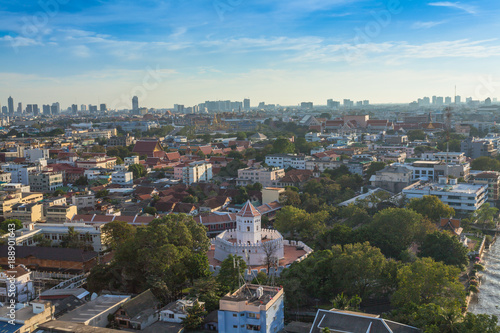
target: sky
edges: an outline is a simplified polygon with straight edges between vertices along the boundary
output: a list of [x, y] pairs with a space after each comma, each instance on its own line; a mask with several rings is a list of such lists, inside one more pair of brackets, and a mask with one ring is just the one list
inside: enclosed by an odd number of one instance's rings
[[58, 101], [64, 109], [72, 104], [93, 104], [104, 103], [113, 108], [131, 108], [131, 96], [138, 95], [140, 106], [164, 108], [179, 104], [190, 106], [209, 100], [242, 100], [249, 97], [253, 106], [261, 102], [284, 105], [296, 105], [304, 100], [325, 105], [327, 99], [369, 100], [373, 103], [408, 103], [424, 96], [454, 96], [455, 85], [459, 95], [480, 100], [490, 97], [500, 99], [500, 2], [492, 0], [475, 1], [355, 0], [143, 0], [44, 0], [34, 1], [0, 0], [0, 105], [6, 105], [8, 96], [13, 96], [15, 102], [46, 104]]

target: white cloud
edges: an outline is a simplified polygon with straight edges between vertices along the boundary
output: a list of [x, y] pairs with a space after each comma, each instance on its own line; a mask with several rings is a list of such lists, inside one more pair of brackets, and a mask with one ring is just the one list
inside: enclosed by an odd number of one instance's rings
[[413, 23], [412, 28], [415, 29], [427, 29], [443, 24], [447, 22], [443, 20], [444, 21], [418, 21]]
[[21, 36], [13, 37], [8, 35], [6, 36], [0, 37], [0, 41], [8, 42], [11, 46], [15, 48], [18, 47], [22, 47], [31, 46], [42, 45], [42, 43], [34, 39], [30, 38], [22, 37]]
[[442, 1], [444, 2], [433, 2], [429, 3], [430, 6], [443, 7], [455, 8], [456, 9], [462, 10], [470, 14], [476, 14], [478, 9], [474, 6], [465, 4], [458, 2]]

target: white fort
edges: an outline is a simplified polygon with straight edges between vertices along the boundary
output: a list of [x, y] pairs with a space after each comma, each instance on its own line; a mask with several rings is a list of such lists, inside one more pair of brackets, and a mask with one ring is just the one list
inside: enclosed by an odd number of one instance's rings
[[269, 259], [280, 259], [284, 258], [284, 245], [282, 236], [277, 230], [261, 229], [261, 214], [248, 200], [243, 207], [236, 215], [236, 229], [224, 231], [216, 237], [214, 241], [215, 249], [214, 258], [221, 261], [227, 258], [229, 254], [241, 256], [249, 266], [254, 266], [265, 265]]

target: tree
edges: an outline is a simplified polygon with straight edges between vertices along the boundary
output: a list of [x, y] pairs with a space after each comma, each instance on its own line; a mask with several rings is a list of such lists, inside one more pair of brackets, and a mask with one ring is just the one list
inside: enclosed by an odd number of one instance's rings
[[272, 241], [268, 241], [262, 243], [261, 247], [264, 253], [264, 259], [263, 264], [267, 266], [267, 271], [269, 272], [272, 265], [276, 264], [278, 266], [279, 259], [277, 256], [277, 252], [279, 248], [278, 244]]
[[452, 265], [462, 269], [466, 266], [469, 260], [467, 255], [468, 251], [468, 248], [464, 246], [456, 237], [445, 232], [436, 231], [426, 235], [420, 248], [419, 257], [429, 257], [437, 261], [442, 262], [447, 265]]
[[123, 221], [113, 221], [108, 223], [103, 226], [102, 231], [105, 237], [104, 238], [105, 242], [103, 243], [109, 248], [115, 250], [120, 246], [130, 240], [135, 236], [136, 228]]
[[395, 307], [402, 307], [407, 304], [423, 305], [433, 303], [448, 309], [451, 309], [457, 306], [461, 306], [465, 298], [464, 286], [458, 280], [460, 270], [453, 266], [446, 265], [440, 262], [436, 262], [430, 258], [419, 258], [415, 262], [405, 266], [400, 269], [397, 274], [398, 284], [398, 288], [394, 294], [391, 301]]
[[52, 241], [41, 234], [38, 234], [33, 237], [33, 242], [34, 242], [40, 247], [51, 247], [52, 245]]
[[91, 244], [92, 239], [90, 234], [84, 234], [83, 237], [80, 237], [82, 234], [74, 229], [74, 227], [68, 227], [68, 231], [66, 235], [63, 236], [61, 243], [61, 247], [66, 248], [75, 248], [84, 250], [89, 251], [93, 250], [93, 246]]
[[476, 218], [478, 223], [484, 227], [482, 228], [490, 228], [490, 229], [494, 228], [499, 214], [499, 210], [495, 207], [491, 207], [489, 203], [485, 203], [481, 206], [482, 207], [474, 212], [474, 217]]
[[95, 145], [91, 147], [90, 151], [94, 153], [105, 153], [106, 151], [105, 147], [104, 147], [101, 145]]
[[57, 197], [65, 195], [66, 193], [65, 191], [61, 189], [57, 189], [53, 194], [54, 197]]
[[295, 145], [287, 138], [278, 138], [273, 142], [272, 149], [272, 153], [281, 153], [286, 154], [288, 153], [293, 154], [295, 151]]
[[95, 197], [98, 198], [103, 198], [108, 196], [109, 194], [109, 190], [105, 189], [100, 189], [102, 190], [98, 190], [95, 194]]
[[74, 185], [79, 186], [84, 186], [88, 185], [88, 180], [86, 176], [82, 176], [80, 177], [75, 181]]
[[234, 292], [239, 286], [240, 277], [244, 272], [247, 266], [243, 258], [236, 255], [229, 255], [226, 259], [222, 261], [220, 270], [216, 278], [222, 289], [226, 292]]
[[366, 172], [366, 178], [369, 179], [370, 179], [371, 176], [376, 174], [376, 172], [381, 170], [385, 168], [386, 164], [383, 162], [372, 162]]
[[23, 228], [22, 222], [18, 219], [7, 219], [0, 223], [0, 229], [6, 233], [10, 232], [9, 229], [12, 229], [12, 225], [16, 231]]
[[[114, 261], [107, 266], [91, 271], [90, 278], [93, 291], [99, 291], [99, 288], [106, 287], [117, 291], [140, 293], [150, 287], [157, 297], [165, 302], [171, 301], [179, 296], [185, 286], [189, 282], [193, 271], [200, 272], [208, 270], [208, 260], [193, 260], [193, 254], [198, 253], [205, 254], [210, 244], [205, 227], [195, 222], [193, 218], [184, 214], [177, 214], [155, 219], [146, 226], [137, 228], [133, 238], [128, 239], [118, 245], [115, 251]], [[104, 283], [98, 282], [102, 277], [109, 280]]]
[[412, 130], [408, 132], [408, 139], [409, 141], [422, 140], [426, 140], [427, 136], [425, 132], [422, 130]]
[[377, 213], [373, 218], [373, 222], [367, 227], [369, 239], [372, 244], [380, 248], [387, 257], [398, 258], [402, 251], [406, 250], [413, 242], [420, 243], [423, 239], [426, 233], [435, 230], [435, 227], [429, 220], [413, 210], [396, 208], [388, 208]]
[[194, 330], [200, 328], [203, 323], [204, 318], [207, 313], [204, 308], [200, 305], [198, 301], [196, 301], [193, 305], [192, 307], [187, 308], [186, 313], [187, 311], [187, 315], [186, 317], [182, 319], [182, 323], [183, 327], [187, 329]]
[[500, 328], [498, 325], [498, 318], [494, 315], [492, 316], [484, 314], [475, 314], [468, 312], [465, 316], [462, 322], [458, 323], [457, 328], [457, 332], [480, 333], [500, 333]]
[[301, 205], [301, 201], [300, 196], [298, 192], [291, 189], [286, 189], [284, 195], [286, 198], [286, 199], [284, 203], [286, 205], [290, 205], [295, 206], [297, 207]]
[[362, 300], [358, 295], [354, 296], [350, 298], [344, 295], [344, 293], [340, 293], [342, 294], [337, 295], [332, 301], [333, 308], [340, 310], [358, 310]]
[[147, 173], [147, 171], [145, 167], [141, 164], [133, 164], [131, 165], [130, 165], [128, 170], [132, 172], [133, 172], [134, 179], [144, 177]]
[[145, 207], [143, 210], [144, 213], [151, 215], [156, 215], [157, 211], [155, 207]]
[[277, 215], [274, 223], [274, 227], [283, 234], [290, 234], [290, 239], [301, 239], [305, 241], [313, 240], [323, 229], [325, 227], [324, 222], [328, 216], [328, 211], [320, 211], [316, 213], [309, 213], [299, 208], [292, 206], [285, 206]]
[[408, 209], [411, 209], [427, 217], [432, 221], [436, 223], [440, 221], [441, 218], [447, 218], [451, 217], [455, 215], [455, 210], [448, 205], [443, 203], [437, 196], [429, 195], [425, 195], [421, 198], [415, 198], [411, 199], [407, 206]]
[[471, 164], [471, 169], [475, 170], [492, 171], [500, 171], [500, 161], [497, 160], [486, 156], [483, 156], [473, 160]]
[[237, 133], [237, 140], [246, 140], [247, 138], [247, 134], [244, 132], [240, 132], [242, 131], [238, 132]]

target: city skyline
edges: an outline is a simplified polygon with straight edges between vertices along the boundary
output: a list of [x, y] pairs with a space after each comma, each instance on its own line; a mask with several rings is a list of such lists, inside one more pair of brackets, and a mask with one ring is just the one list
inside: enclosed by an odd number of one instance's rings
[[206, 100], [241, 100], [249, 96], [255, 106], [261, 101], [283, 105], [296, 105], [305, 100], [324, 105], [327, 99], [370, 100], [371, 104], [390, 103], [410, 103], [420, 96], [454, 96], [455, 84], [459, 95], [479, 100], [500, 97], [500, 71], [495, 66], [500, 55], [500, 46], [496, 32], [500, 24], [496, 19], [500, 6], [494, 1], [430, 2], [409, 2], [390, 0], [379, 3], [364, 1], [280, 1], [273, 3], [258, 1], [236, 1], [186, 2], [149, 1], [138, 4], [124, 1], [109, 2], [52, 0], [33, 4], [3, 3], [0, 12], [5, 19], [0, 24], [0, 60], [5, 66], [0, 71], [0, 99], [5, 102], [9, 94], [25, 104], [51, 104], [57, 100], [63, 105], [88, 103], [97, 104], [105, 103], [111, 108], [131, 108], [131, 96], [138, 95], [142, 106], [165, 108], [175, 104], [194, 105]]

